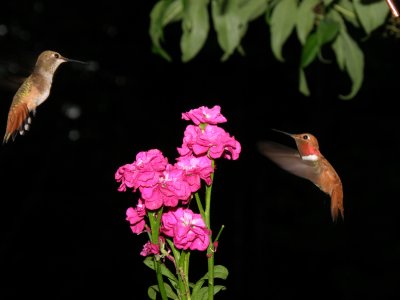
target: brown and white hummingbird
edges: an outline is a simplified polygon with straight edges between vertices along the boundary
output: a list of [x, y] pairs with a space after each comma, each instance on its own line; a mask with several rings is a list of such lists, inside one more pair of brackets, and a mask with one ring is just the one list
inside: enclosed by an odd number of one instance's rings
[[45, 101], [49, 96], [54, 74], [58, 67], [65, 62], [74, 62], [86, 64], [85, 62], [66, 58], [54, 51], [47, 50], [42, 52], [38, 57], [33, 71], [30, 76], [28, 76], [19, 88], [13, 98], [8, 114], [8, 118], [5, 135], [4, 134], [3, 143], [7, 143], [11, 137], [13, 141], [18, 133], [22, 134], [29, 129], [31, 122], [31, 115], [34, 115], [37, 107]]
[[292, 134], [277, 130], [274, 130], [292, 137], [295, 141], [297, 146], [297, 150], [283, 145], [268, 141], [263, 141], [258, 143], [258, 148], [260, 152], [286, 171], [303, 178], [310, 180], [324, 192], [330, 196], [331, 200], [331, 214], [333, 221], [336, 221], [339, 215], [344, 219], [343, 194], [342, 182], [336, 171], [328, 161], [321, 153], [319, 149], [319, 145], [316, 137], [309, 133], [296, 134]]

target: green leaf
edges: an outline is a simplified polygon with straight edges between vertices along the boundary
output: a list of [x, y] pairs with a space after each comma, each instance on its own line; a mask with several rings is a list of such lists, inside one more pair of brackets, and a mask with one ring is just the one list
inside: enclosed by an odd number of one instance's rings
[[325, 18], [320, 23], [317, 30], [317, 34], [318, 42], [321, 48], [324, 44], [325, 44], [332, 41], [337, 35], [339, 31], [339, 23], [336, 22]]
[[341, 31], [340, 36], [339, 34], [338, 39], [342, 40], [343, 51], [344, 55], [345, 67], [352, 81], [352, 85], [351, 92], [347, 95], [340, 95], [340, 98], [345, 100], [353, 98], [359, 90], [361, 86], [363, 81], [364, 63], [364, 57], [363, 53], [354, 40], [348, 35], [346, 31]]
[[345, 48], [343, 38], [340, 37], [340, 34], [339, 36], [332, 45], [332, 48], [336, 56], [336, 60], [340, 70], [344, 71], [345, 69], [345, 52], [344, 54]]
[[[158, 285], [153, 285], [148, 288], [148, 295], [151, 300], [152, 298], [152, 300], [157, 298], [157, 293], [159, 293], [159, 289]], [[168, 298], [176, 300], [179, 300], [179, 298], [172, 289], [167, 283], [164, 283], [167, 295]]]
[[229, 273], [228, 269], [222, 265], [215, 265], [214, 268], [214, 278], [218, 278], [226, 280], [227, 276], [228, 278]]
[[340, 13], [346, 21], [350, 22], [353, 26], [358, 27], [356, 28], [360, 27], [360, 24], [356, 14], [355, 11], [353, 4], [350, 0], [339, 0], [338, 3], [333, 5], [334, 9]]
[[297, 8], [297, 0], [280, 0], [273, 9], [270, 20], [271, 40], [271, 45], [272, 51], [275, 57], [280, 61], [284, 61], [282, 54], [282, 49], [283, 45], [286, 41], [292, 32], [294, 28], [296, 20]]
[[302, 69], [306, 67], [313, 61], [314, 61], [317, 56], [318, 52], [319, 52], [320, 46], [318, 42], [318, 38], [317, 33], [314, 33], [308, 36], [305, 44], [302, 49], [300, 62], [300, 66]]
[[[168, 278], [173, 282], [177, 283], [178, 281], [174, 274], [166, 267], [164, 263], [162, 263], [161, 266], [161, 273]], [[153, 270], [155, 270], [155, 267], [154, 258], [149, 256], [144, 259], [144, 264]]]
[[155, 300], [157, 297], [157, 293], [159, 290], [157, 285], [153, 285], [148, 288], [148, 295], [150, 299]]
[[384, 24], [385, 21], [389, 13], [389, 8], [386, 1], [375, 2], [370, 4], [362, 4], [362, 0], [353, 0], [353, 4], [357, 15], [359, 19], [362, 26], [368, 35], [374, 30]]
[[198, 0], [192, 1], [184, 0], [182, 27], [183, 33], [181, 39], [180, 45], [182, 53], [182, 61], [186, 62], [194, 58], [204, 45], [209, 31], [209, 19], [207, 7], [209, 0]]
[[300, 64], [300, 67], [303, 68], [307, 67], [310, 63], [314, 61], [322, 46], [327, 43], [333, 40], [337, 36], [339, 29], [339, 24], [332, 20], [327, 19], [323, 19], [319, 24], [317, 28], [317, 31], [309, 35], [306, 40], [305, 44], [302, 49]]
[[182, 2], [179, 0], [165, 0], [159, 2], [155, 4], [150, 14], [150, 22], [149, 33], [152, 41], [152, 45], [153, 51], [161, 56], [170, 62], [171, 58], [167, 52], [162, 48], [161, 43], [164, 37], [163, 32], [165, 26], [170, 23], [179, 20], [182, 16]]
[[330, 5], [334, 0], [323, 0], [324, 6], [326, 6], [326, 7]]
[[225, 61], [235, 50], [239, 46], [242, 35], [241, 30], [245, 24], [243, 24], [244, 20], [239, 16], [239, 11], [238, 0], [232, 0], [228, 2], [222, 1], [212, 1], [212, 15], [215, 29], [217, 33], [217, 36], [220, 47], [224, 50], [224, 54], [221, 61]]
[[239, 3], [240, 13], [243, 19], [247, 21], [248, 22], [252, 21], [256, 19], [262, 15], [265, 14], [268, 6], [268, 0], [240, 0]]
[[[339, 39], [337, 37], [332, 45], [332, 48], [336, 56], [336, 60], [339, 67], [343, 72], [345, 69], [345, 57], [344, 50], [345, 52], [345, 47], [343, 46], [342, 39]], [[341, 15], [337, 12], [333, 10], [331, 10], [328, 15], [327, 17], [333, 20], [338, 23], [339, 27], [339, 32], [342, 31], [347, 31], [345, 23]]]
[[300, 68], [299, 73], [300, 80], [299, 81], [299, 89], [302, 94], [309, 97], [310, 93], [307, 82], [304, 71], [302, 68]]
[[[192, 299], [202, 299], [200, 295], [204, 282], [208, 279], [208, 271], [204, 276], [197, 281], [193, 288], [192, 293]], [[228, 277], [229, 273], [228, 269], [225, 267], [221, 265], [215, 265], [214, 268], [214, 278], [219, 278], [224, 280]], [[193, 297], [197, 297], [198, 298], [193, 298]]]
[[[193, 298], [192, 296], [192, 300], [207, 300], [208, 298], [208, 287], [204, 287], [200, 289], [199, 293], [195, 296], [197, 298]], [[221, 285], [215, 285], [214, 288], [214, 295], [223, 290], [226, 290], [226, 287]]]
[[205, 281], [203, 278], [196, 282], [196, 283], [192, 290], [192, 300], [196, 300], [201, 299], [201, 292], [200, 292]]
[[306, 38], [313, 28], [315, 20], [315, 13], [313, 9], [316, 5], [320, 3], [320, 0], [304, 0], [300, 2], [298, 9], [296, 20], [296, 27], [297, 35], [302, 45], [303, 44], [304, 45], [306, 41]]

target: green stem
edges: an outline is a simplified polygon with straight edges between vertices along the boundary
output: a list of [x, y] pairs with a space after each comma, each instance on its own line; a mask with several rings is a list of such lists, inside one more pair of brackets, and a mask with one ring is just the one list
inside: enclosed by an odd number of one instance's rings
[[210, 244], [207, 250], [208, 264], [208, 300], [213, 300], [214, 292], [214, 252], [213, 245], [211, 241], [211, 233], [210, 236]]
[[[211, 196], [212, 188], [214, 177], [214, 173], [211, 173], [211, 186], [206, 186], [205, 199], [205, 221], [206, 225], [210, 232], [209, 237], [210, 242], [207, 249], [208, 267], [208, 300], [213, 300], [214, 292], [214, 246], [212, 240], [211, 222], [210, 218], [211, 202]], [[212, 159], [212, 166], [214, 169], [216, 163]]]
[[[207, 228], [210, 229], [210, 214], [211, 204], [211, 200], [212, 182], [210, 186], [206, 186], [205, 205], [206, 205], [205, 212], [205, 220]], [[213, 174], [211, 174], [211, 178], [213, 181]]]
[[200, 213], [203, 219], [204, 221], [205, 219], [205, 214], [204, 209], [202, 205], [200, 197], [197, 191], [195, 194], [195, 196], [197, 205]]
[[222, 225], [218, 234], [217, 235], [217, 236], [214, 241], [215, 242], [217, 242], [218, 241], [221, 234], [224, 228], [224, 225]]
[[[158, 211], [154, 212], [148, 212], [148, 217], [150, 222], [151, 234], [151, 243], [156, 244], [158, 244], [159, 232], [161, 222], [162, 210], [162, 206]], [[162, 262], [154, 256], [154, 259], [156, 275], [158, 285], [162, 300], [166, 300], [168, 299], [163, 279], [161, 267], [162, 267]]]
[[179, 268], [181, 273], [184, 290], [183, 291], [185, 298], [185, 299], [190, 300], [191, 298], [189, 286], [189, 265], [190, 251], [184, 250], [182, 250], [181, 255], [181, 259]]

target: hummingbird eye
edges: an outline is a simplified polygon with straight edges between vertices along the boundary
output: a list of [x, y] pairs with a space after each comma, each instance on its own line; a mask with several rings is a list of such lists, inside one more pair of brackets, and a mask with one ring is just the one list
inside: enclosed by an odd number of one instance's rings
[[309, 138], [309, 136], [307, 135], [303, 135], [303, 139], [306, 140], [310, 139]]
[[54, 57], [58, 59], [59, 57], [60, 59], [60, 56], [57, 52], [56, 54], [55, 52]]

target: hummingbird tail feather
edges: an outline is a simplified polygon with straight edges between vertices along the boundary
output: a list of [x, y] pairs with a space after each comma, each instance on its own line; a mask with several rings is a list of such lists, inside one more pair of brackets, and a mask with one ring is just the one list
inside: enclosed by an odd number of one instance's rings
[[19, 104], [11, 109], [8, 115], [8, 119], [6, 131], [3, 140], [3, 144], [8, 142], [8, 140], [12, 137], [13, 141], [18, 133], [23, 134], [25, 130], [28, 130], [29, 128], [30, 121], [29, 110], [26, 104]]
[[333, 221], [336, 221], [338, 218], [340, 214], [341, 217], [343, 221], [344, 219], [344, 215], [343, 196], [343, 190], [341, 182], [340, 184], [336, 185], [333, 190], [331, 194], [331, 213]]

